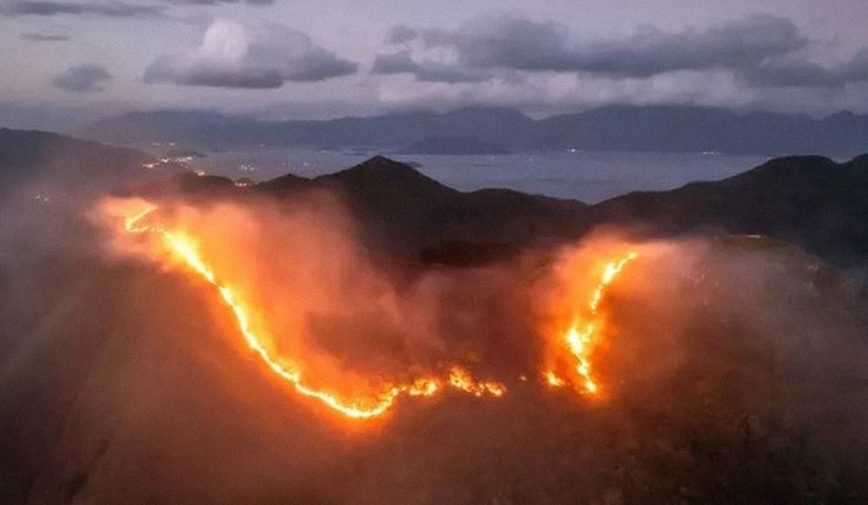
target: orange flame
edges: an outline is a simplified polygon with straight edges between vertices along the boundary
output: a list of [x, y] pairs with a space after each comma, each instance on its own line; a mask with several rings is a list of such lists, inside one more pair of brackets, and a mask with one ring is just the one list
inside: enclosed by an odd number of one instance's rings
[[199, 251], [196, 239], [181, 231], [171, 231], [152, 224], [143, 224], [144, 219], [157, 210], [156, 206], [150, 205], [143, 210], [125, 219], [125, 231], [135, 234], [155, 234], [161, 239], [168, 252], [201, 278], [216, 289], [222, 300], [231, 310], [238, 329], [249, 347], [267, 366], [270, 371], [291, 384], [297, 392], [304, 396], [318, 400], [335, 411], [354, 419], [370, 419], [386, 413], [395, 403], [398, 397], [403, 394], [413, 397], [430, 397], [441, 391], [446, 386], [480, 397], [484, 396], [499, 397], [505, 394], [506, 386], [496, 382], [484, 382], [475, 380], [467, 370], [457, 367], [450, 368], [447, 380], [436, 377], [422, 377], [408, 383], [389, 386], [377, 396], [345, 400], [328, 392], [314, 388], [303, 381], [300, 371], [285, 359], [273, 355], [263, 343], [268, 340], [256, 332], [251, 323], [253, 310], [243, 303], [235, 290], [220, 280]]
[[561, 387], [566, 385], [566, 381], [559, 377], [555, 372], [551, 371], [544, 372], [544, 377], [547, 383], [548, 384], [553, 387]]
[[478, 397], [485, 396], [490, 396], [499, 397], [506, 393], [505, 387], [501, 384], [494, 382], [478, 382], [474, 380], [468, 371], [458, 367], [451, 368], [449, 376], [449, 384], [458, 389]]
[[[599, 342], [602, 324], [600, 316], [600, 305], [608, 288], [629, 263], [638, 257], [638, 252], [632, 251], [619, 260], [607, 263], [600, 279], [594, 290], [588, 306], [586, 321], [577, 316], [562, 338], [564, 344], [575, 361], [575, 371], [580, 385], [588, 394], [593, 395], [598, 394], [599, 386], [593, 377], [592, 370], [591, 356], [593, 343]], [[546, 382], [553, 387], [561, 387], [568, 382], [553, 371], [547, 371], [544, 375]]]

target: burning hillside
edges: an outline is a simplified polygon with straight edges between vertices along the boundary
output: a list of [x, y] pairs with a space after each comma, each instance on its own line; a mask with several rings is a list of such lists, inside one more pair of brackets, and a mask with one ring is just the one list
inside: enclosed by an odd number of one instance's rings
[[[0, 344], [0, 399], [6, 407], [1, 418], [0, 499], [10, 503], [319, 503], [323, 504], [462, 503], [858, 503], [866, 494], [868, 391], [868, 313], [857, 287], [824, 262], [792, 246], [764, 237], [722, 235], [643, 240], [624, 226], [555, 241], [517, 242], [485, 261], [447, 261], [458, 246], [443, 247], [430, 263], [392, 247], [372, 248], [370, 226], [386, 214], [358, 212], [367, 200], [346, 200], [330, 186], [276, 195], [233, 186], [219, 191], [141, 191], [149, 196], [104, 198], [87, 208], [88, 221], [62, 235], [42, 221], [24, 223], [32, 236], [22, 253], [12, 250], [0, 266], [0, 312], [4, 339]], [[437, 199], [443, 216], [466, 216], [449, 189], [415, 193], [406, 208]], [[516, 207], [546, 202], [504, 195]], [[550, 215], [555, 223], [574, 207], [560, 204]], [[449, 238], [491, 223], [469, 223]], [[522, 222], [510, 221], [503, 234], [516, 233]], [[449, 228], [430, 225], [437, 240]], [[391, 247], [401, 236], [395, 233], [384, 242]]]
[[[269, 371], [289, 383], [298, 394], [315, 399], [349, 418], [367, 419], [385, 414], [401, 396], [431, 397], [448, 387], [479, 397], [501, 397], [508, 391], [504, 382], [526, 381], [529, 376], [556, 387], [570, 385], [586, 394], [597, 395], [599, 386], [592, 376], [592, 351], [606, 337], [601, 308], [607, 290], [627, 264], [639, 256], [632, 250], [615, 259], [583, 258], [579, 265], [573, 253], [562, 269], [548, 311], [571, 322], [539, 330], [540, 346], [548, 357], [548, 368], [540, 371], [534, 363], [525, 363], [523, 375], [501, 381], [476, 379], [450, 346], [461, 346], [463, 342], [451, 343], [432, 325], [442, 310], [436, 293], [425, 293], [421, 287], [401, 294], [385, 272], [380, 271], [351, 240], [353, 232], [324, 201], [319, 204], [322, 215], [286, 215], [280, 225], [265, 222], [250, 210], [228, 205], [205, 210], [186, 205], [169, 204], [166, 208], [143, 200], [106, 200], [98, 215], [112, 229], [113, 251], [132, 254], [163, 268], [177, 267], [210, 286], [234, 318], [238, 335]], [[352, 355], [360, 349], [358, 333], [377, 333], [370, 342], [361, 343], [377, 355], [362, 357]], [[280, 280], [266, 278], [258, 269], [261, 264], [282, 265]], [[335, 315], [357, 315], [351, 325], [323, 324]], [[587, 281], [599, 270], [599, 281], [588, 291]], [[324, 338], [334, 342], [322, 344], [322, 327], [333, 327]], [[244, 231], [251, 229], [268, 229], [268, 236]], [[383, 338], [382, 332], [401, 340], [399, 345]], [[280, 251], [280, 258], [268, 257], [270, 250]]]

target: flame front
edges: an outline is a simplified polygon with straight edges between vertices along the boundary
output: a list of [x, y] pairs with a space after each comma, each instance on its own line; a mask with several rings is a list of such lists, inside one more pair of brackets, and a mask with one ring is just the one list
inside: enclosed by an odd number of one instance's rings
[[[568, 351], [575, 362], [574, 368], [576, 379], [582, 389], [591, 395], [598, 394], [599, 386], [593, 376], [591, 356], [592, 352], [592, 346], [600, 340], [601, 336], [602, 324], [600, 312], [600, 305], [608, 288], [629, 263], [638, 257], [638, 252], [631, 251], [619, 260], [607, 262], [599, 281], [596, 285], [586, 311], [586, 317], [575, 316], [572, 323], [561, 339], [562, 344]], [[553, 387], [561, 387], [567, 384], [567, 380], [561, 377], [553, 370], [544, 372], [544, 380]]]
[[446, 378], [434, 377], [420, 377], [408, 383], [388, 386], [377, 396], [345, 400], [329, 392], [312, 387], [304, 382], [298, 369], [286, 360], [273, 354], [262, 342], [268, 341], [254, 329], [251, 323], [252, 309], [246, 306], [233, 288], [221, 281], [198, 250], [196, 239], [183, 232], [169, 230], [154, 224], [145, 224], [145, 219], [156, 210], [157, 206], [150, 206], [125, 220], [125, 231], [135, 234], [156, 234], [168, 251], [190, 270], [216, 289], [222, 300], [231, 310], [238, 328], [247, 345], [267, 366], [270, 371], [291, 384], [298, 393], [317, 400], [334, 410], [350, 418], [367, 419], [380, 416], [388, 411], [402, 394], [415, 397], [430, 397], [443, 390], [446, 386], [480, 397], [484, 396], [499, 397], [505, 394], [506, 388], [503, 384], [475, 380], [468, 370], [455, 366], [450, 369]]

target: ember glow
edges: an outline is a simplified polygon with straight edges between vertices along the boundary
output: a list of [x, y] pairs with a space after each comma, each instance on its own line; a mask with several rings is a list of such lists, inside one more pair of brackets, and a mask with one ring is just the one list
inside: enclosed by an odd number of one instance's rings
[[256, 308], [247, 306], [232, 287], [219, 278], [202, 253], [195, 237], [184, 231], [165, 228], [148, 218], [157, 210], [157, 206], [149, 205], [125, 218], [124, 230], [132, 234], [150, 234], [158, 236], [163, 246], [162, 251], [215, 288], [226, 306], [231, 309], [238, 328], [247, 345], [265, 364], [270, 371], [290, 384], [301, 395], [318, 400], [330, 408], [350, 418], [367, 419], [383, 415], [394, 405], [399, 396], [430, 397], [449, 387], [479, 397], [499, 397], [505, 394], [506, 388], [502, 383], [476, 380], [468, 370], [455, 366], [449, 369], [445, 377], [431, 376], [418, 378], [409, 382], [385, 386], [380, 394], [368, 397], [343, 398], [331, 392], [311, 386], [305, 382], [297, 365], [291, 360], [275, 354], [266, 343], [271, 339], [254, 328], [252, 322]]

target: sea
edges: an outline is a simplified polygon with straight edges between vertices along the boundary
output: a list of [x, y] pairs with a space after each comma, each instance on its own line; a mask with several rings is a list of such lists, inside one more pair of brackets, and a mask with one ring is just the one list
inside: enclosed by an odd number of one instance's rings
[[[766, 156], [738, 156], [713, 153], [669, 154], [637, 152], [592, 152], [575, 150], [553, 152], [501, 155], [385, 155], [394, 160], [408, 163], [422, 173], [448, 186], [463, 191], [471, 191], [486, 188], [507, 188], [527, 193], [594, 203], [635, 191], [659, 191], [677, 188], [690, 182], [719, 180], [748, 170], [766, 161]], [[263, 148], [238, 151], [213, 152], [194, 160], [194, 164], [208, 173], [239, 179], [245, 178], [258, 182], [289, 173], [305, 177], [313, 177], [331, 173], [351, 167], [377, 154], [372, 152], [350, 152], [292, 148]]]

